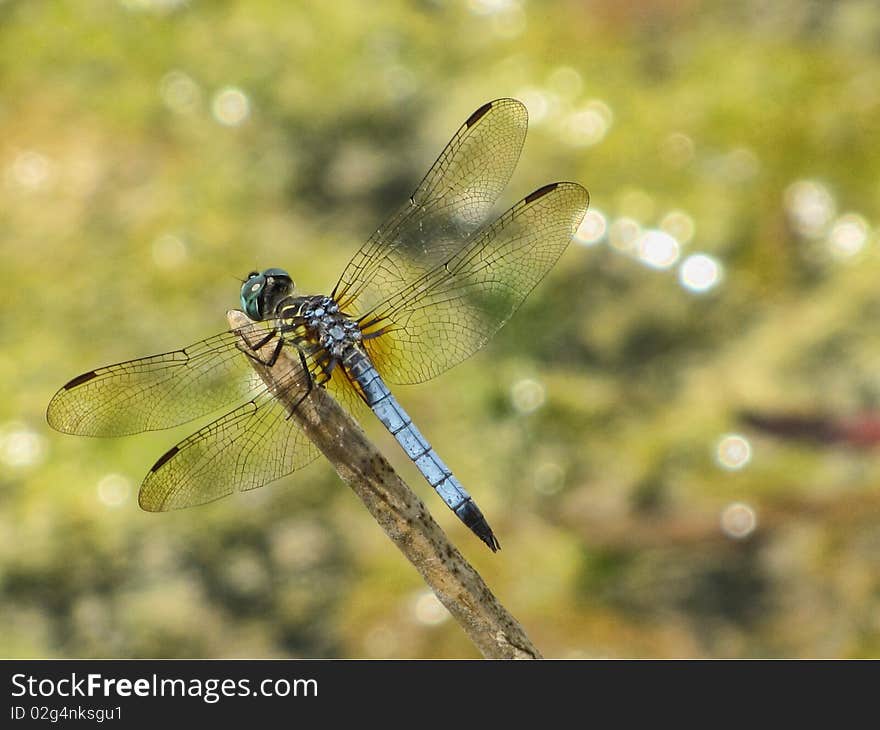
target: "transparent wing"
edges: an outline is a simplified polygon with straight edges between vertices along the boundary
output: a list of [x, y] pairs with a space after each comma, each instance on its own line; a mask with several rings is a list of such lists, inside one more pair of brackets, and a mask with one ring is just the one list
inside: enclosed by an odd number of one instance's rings
[[336, 367], [333, 371], [330, 379], [323, 386], [333, 397], [356, 421], [363, 423], [365, 418], [373, 418], [369, 408], [361, 395], [361, 391], [349, 379], [344, 368]]
[[349, 262], [333, 292], [333, 296], [343, 310], [352, 314], [368, 311], [378, 303], [406, 286], [458, 251], [466, 242], [469, 235], [483, 225], [490, 210], [511, 177], [519, 157], [526, 134], [528, 117], [525, 105], [514, 99], [500, 99], [485, 104], [473, 113], [451, 140], [407, 202], [383, 224]]
[[561, 182], [541, 187], [514, 206], [451, 257], [375, 307], [360, 319], [366, 347], [378, 370], [388, 381], [401, 384], [422, 382], [435, 376], [472, 355], [504, 324], [559, 258], [585, 215], [589, 202], [588, 192], [577, 183]]
[[[197, 505], [218, 499], [234, 492], [254, 489], [287, 475], [311, 462], [319, 454], [316, 448], [273, 394], [264, 388], [256, 397], [206, 426], [180, 442], [159, 459], [149, 472], [140, 489], [138, 504], [147, 511], [163, 511]], [[279, 383], [279, 389], [304, 397], [308, 389], [309, 375], [297, 368], [287, 381]]]
[[[47, 419], [52, 428], [67, 433], [92, 436], [119, 436], [169, 428], [207, 414], [251, 393], [263, 384], [237, 346], [240, 336], [239, 331], [229, 331], [175, 351], [137, 359], [97, 369], [74, 378], [57, 392], [48, 406]], [[248, 325], [255, 333], [266, 332], [262, 324]]]

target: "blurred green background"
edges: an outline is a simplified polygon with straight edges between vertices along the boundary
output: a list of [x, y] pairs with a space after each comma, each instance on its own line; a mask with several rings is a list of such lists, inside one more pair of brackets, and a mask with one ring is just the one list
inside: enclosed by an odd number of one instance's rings
[[72, 376], [101, 365], [179, 347], [222, 330], [243, 276], [253, 268], [284, 266], [306, 292], [327, 292], [359, 244], [411, 190], [463, 119], [489, 99], [514, 95], [530, 107], [531, 131], [505, 206], [552, 179], [578, 179], [592, 193], [592, 211], [561, 261], [485, 351], [430, 384], [396, 389], [398, 397], [483, 508], [505, 548], [494, 556], [442, 506], [387, 433], [364, 425], [546, 656], [863, 656], [880, 654], [880, 455], [873, 451], [880, 419], [880, 261], [875, 230], [880, 204], [880, 11], [873, 2], [539, 2], [484, 0], [365, 3], [134, 0], [87, 2], [0, 1], [0, 260], [5, 281], [0, 358], [0, 655], [10, 657], [474, 657], [477, 652], [328, 464], [320, 461], [287, 480], [201, 508], [156, 515], [137, 509], [138, 483], [157, 457], [195, 426], [114, 441], [50, 433], [43, 414], [53, 392]]

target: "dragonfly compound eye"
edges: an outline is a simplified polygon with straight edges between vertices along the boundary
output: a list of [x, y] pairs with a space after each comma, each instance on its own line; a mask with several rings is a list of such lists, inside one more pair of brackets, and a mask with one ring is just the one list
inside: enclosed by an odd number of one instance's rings
[[269, 268], [262, 272], [263, 276], [272, 279], [278, 279], [290, 282], [291, 287], [293, 283], [289, 274], [285, 270], [278, 268]]
[[253, 320], [258, 320], [262, 319], [263, 312], [262, 307], [263, 292], [266, 286], [266, 278], [263, 274], [252, 273], [244, 283], [241, 288], [240, 299], [243, 311]]
[[269, 268], [260, 273], [252, 273], [242, 286], [240, 298], [243, 311], [253, 320], [262, 320], [273, 315], [278, 304], [293, 291], [294, 285], [292, 280], [285, 270], [275, 268]]

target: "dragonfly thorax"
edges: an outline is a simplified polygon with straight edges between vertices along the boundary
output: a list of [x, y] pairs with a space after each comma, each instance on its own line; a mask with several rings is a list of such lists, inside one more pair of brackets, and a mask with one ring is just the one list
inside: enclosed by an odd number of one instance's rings
[[330, 358], [338, 361], [343, 359], [346, 351], [361, 341], [362, 335], [358, 324], [346, 314], [340, 311], [338, 304], [331, 298], [326, 296], [306, 296], [285, 299], [279, 305], [276, 315], [283, 323], [284, 329], [295, 333], [313, 345], [323, 349]]

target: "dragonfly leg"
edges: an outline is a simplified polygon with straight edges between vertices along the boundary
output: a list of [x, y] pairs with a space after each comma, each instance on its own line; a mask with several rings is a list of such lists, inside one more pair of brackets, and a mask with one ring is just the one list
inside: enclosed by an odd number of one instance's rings
[[330, 381], [332, 374], [337, 363], [337, 359], [332, 356], [323, 348], [319, 346], [312, 346], [309, 350], [309, 354], [317, 353], [315, 360], [319, 373], [315, 383], [322, 388]]
[[330, 380], [335, 363], [335, 360], [320, 346], [304, 341], [296, 345], [303, 363], [303, 367], [307, 370], [310, 376], [314, 378], [313, 368], [308, 368], [306, 357], [310, 357], [314, 356], [314, 364], [319, 373], [314, 382], [321, 388]]
[[310, 393], [314, 383], [313, 377], [308, 365], [305, 355], [302, 351], [298, 349], [297, 351], [299, 355], [303, 369], [306, 375], [308, 381], [308, 385], [306, 395]]
[[272, 330], [268, 331], [265, 337], [258, 342], [254, 344], [252, 349], [257, 350], [261, 349], [264, 346], [274, 337], [278, 334], [278, 330], [274, 327]]
[[306, 357], [302, 350], [297, 349], [300, 359], [307, 381], [307, 386], [303, 394], [290, 410], [286, 418], [287, 421], [292, 417], [297, 407], [310, 394], [314, 386], [314, 380], [310, 369], [309, 369]]
[[[272, 330], [263, 339], [248, 348], [250, 351], [243, 350], [248, 357], [260, 364], [269, 367], [274, 366], [279, 356], [284, 343], [283, 337], [278, 336], [277, 330]], [[257, 354], [259, 350], [269, 342], [277, 335], [277, 341], [272, 354], [268, 359], [264, 360]]]
[[320, 363], [323, 377], [320, 385], [323, 385], [331, 379], [334, 370], [337, 364], [337, 360], [331, 357], [325, 361]]

